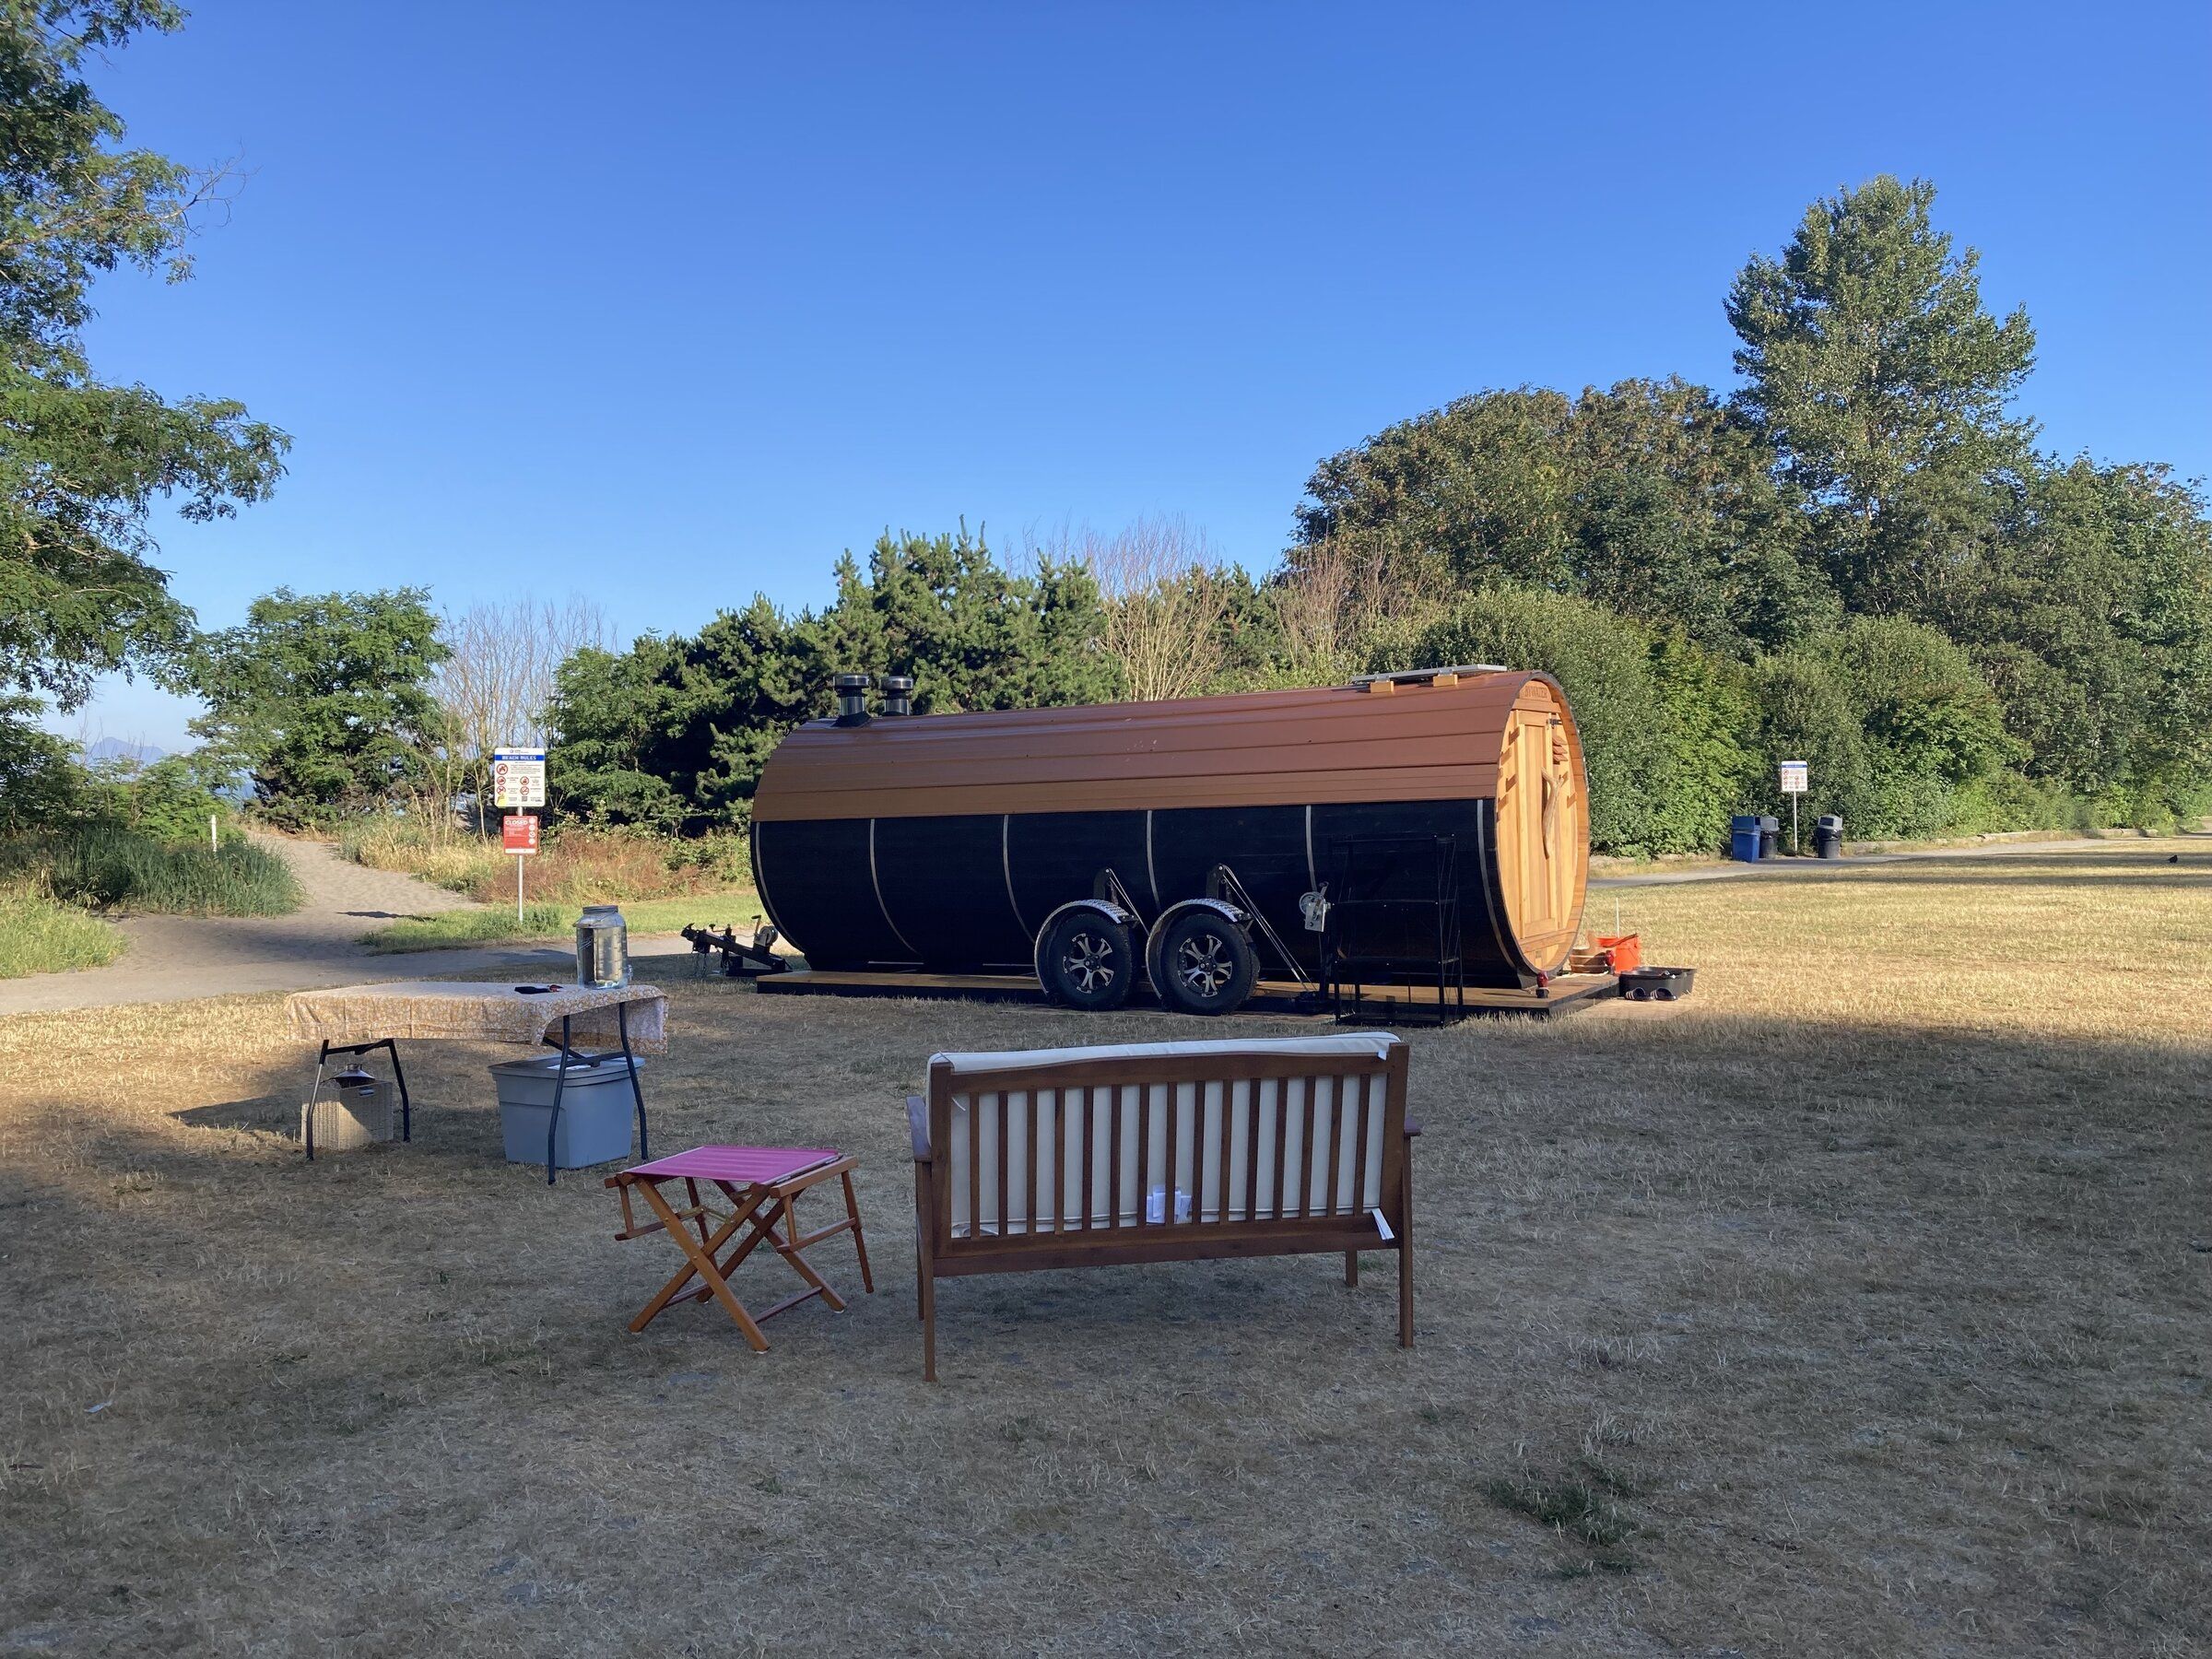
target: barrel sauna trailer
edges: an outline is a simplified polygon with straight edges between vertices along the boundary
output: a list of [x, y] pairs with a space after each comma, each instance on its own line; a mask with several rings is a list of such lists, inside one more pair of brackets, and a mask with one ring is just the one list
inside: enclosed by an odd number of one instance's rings
[[[905, 714], [907, 682], [894, 680], [885, 713], [865, 712], [866, 677], [840, 677], [841, 716], [795, 728], [768, 759], [752, 809], [754, 873], [769, 918], [818, 971], [1034, 974], [1055, 998], [1088, 1009], [1119, 1006], [1146, 978], [1168, 1007], [1222, 1013], [1241, 1004], [1258, 976], [1321, 978], [1324, 948], [1433, 982], [1441, 958], [1472, 987], [1531, 988], [1562, 970], [1577, 933], [1588, 873], [1588, 811], [1581, 744], [1561, 688], [1547, 674], [1463, 668], [1365, 677], [1345, 686], [1135, 703], [922, 716]], [[1342, 932], [1357, 912], [1359, 944]], [[1308, 924], [1332, 915], [1326, 935]]]

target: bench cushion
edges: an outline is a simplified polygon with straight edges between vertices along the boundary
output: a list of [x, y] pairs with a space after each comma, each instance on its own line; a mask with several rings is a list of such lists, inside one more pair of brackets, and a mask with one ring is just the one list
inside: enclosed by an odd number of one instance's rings
[[948, 1062], [957, 1075], [1119, 1058], [1126, 1059], [1241, 1053], [1337, 1055], [1382, 1053], [1401, 1040], [1392, 1031], [1372, 1030], [1286, 1039], [1252, 1039], [1067, 1047], [1021, 1051], [994, 1051], [933, 1054], [931, 1063]]

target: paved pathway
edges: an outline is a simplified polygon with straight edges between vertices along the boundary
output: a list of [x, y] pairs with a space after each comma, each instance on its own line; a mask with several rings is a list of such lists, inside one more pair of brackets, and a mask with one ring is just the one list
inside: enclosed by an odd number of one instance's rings
[[1836, 861], [1800, 856], [1762, 860], [1756, 864], [1729, 861], [1673, 866], [1656, 865], [1647, 870], [1592, 877], [1588, 886], [1594, 888], [1667, 885], [1743, 877], [1814, 879], [1849, 875], [1853, 869], [1912, 861], [2037, 856], [2051, 853], [2140, 849], [2145, 843], [2137, 838], [2119, 835], [2087, 839], [1993, 841], [1983, 844], [1858, 853]]
[[356, 942], [359, 935], [395, 917], [474, 906], [474, 901], [401, 873], [373, 870], [340, 858], [334, 844], [263, 836], [261, 843], [288, 859], [300, 883], [304, 902], [288, 916], [260, 918], [130, 917], [120, 924], [130, 948], [113, 963], [99, 969], [0, 981], [0, 1014], [174, 1001], [239, 993], [297, 989], [371, 980], [419, 977], [512, 963], [541, 973], [573, 962], [573, 954], [558, 947], [520, 945], [374, 956]]

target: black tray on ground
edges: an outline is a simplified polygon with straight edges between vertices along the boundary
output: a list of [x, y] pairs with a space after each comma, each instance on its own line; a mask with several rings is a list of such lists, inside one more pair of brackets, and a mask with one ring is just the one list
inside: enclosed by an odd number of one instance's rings
[[1618, 975], [1620, 994], [1629, 1000], [1676, 1000], [1689, 994], [1694, 982], [1695, 969], [1687, 967], [1649, 966], [1632, 970]]

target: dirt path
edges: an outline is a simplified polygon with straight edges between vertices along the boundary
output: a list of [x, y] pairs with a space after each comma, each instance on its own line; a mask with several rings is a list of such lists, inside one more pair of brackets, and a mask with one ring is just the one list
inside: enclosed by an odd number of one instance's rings
[[174, 1001], [224, 994], [454, 972], [500, 964], [560, 964], [571, 959], [557, 947], [518, 945], [376, 956], [356, 943], [360, 935], [387, 919], [474, 906], [474, 901], [401, 873], [374, 870], [343, 860], [334, 844], [260, 836], [259, 841], [290, 864], [303, 891], [303, 904], [288, 916], [262, 918], [199, 918], [161, 915], [135, 916], [120, 923], [130, 947], [117, 961], [100, 969], [0, 981], [0, 1014]]

